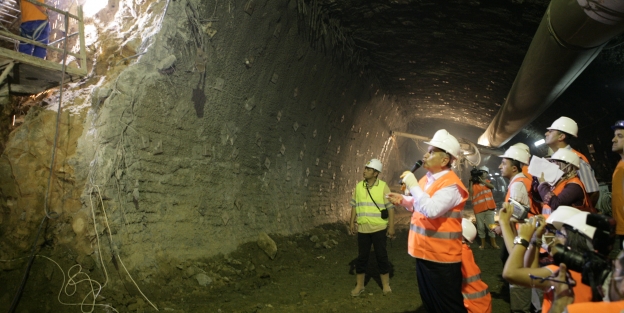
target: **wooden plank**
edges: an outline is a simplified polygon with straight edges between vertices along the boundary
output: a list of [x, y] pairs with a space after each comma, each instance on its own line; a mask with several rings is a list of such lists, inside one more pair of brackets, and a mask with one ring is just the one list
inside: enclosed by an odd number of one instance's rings
[[83, 18], [83, 12], [82, 5], [79, 5], [77, 9], [77, 13], [79, 18], [78, 21], [79, 30], [80, 52], [81, 69], [84, 69], [86, 74], [87, 68], [87, 57], [86, 53], [85, 34]]
[[63, 11], [52, 6], [33, 0], [23, 0], [29, 2], [37, 6], [41, 6], [49, 9], [50, 10], [54, 11], [62, 15], [66, 15], [70, 17], [78, 20], [79, 19], [78, 16], [76, 16], [65, 11]]
[[28, 94], [30, 95], [37, 94], [45, 90], [46, 89], [39, 87], [41, 86], [35, 86], [21, 85], [11, 84], [9, 85], [10, 91], [11, 93]]
[[[13, 59], [20, 62], [30, 64], [39, 67], [56, 71], [63, 72], [62, 64], [56, 63], [32, 56], [10, 50], [6, 49], [0, 48], [0, 56], [8, 58]], [[87, 75], [87, 70], [74, 67], [66, 66], [66, 72], [74, 75], [83, 77]]]
[[0, 84], [4, 82], [4, 81], [7, 77], [10, 72], [13, 68], [15, 63], [14, 62], [10, 62], [5, 68], [0, 76]]
[[[0, 30], [0, 35], [28, 43], [44, 48], [56, 51], [62, 53], [64, 52], [64, 49], [62, 49], [46, 45], [46, 44], [22, 37], [6, 31]], [[82, 57], [78, 54], [74, 53], [68, 51], [67, 54], [78, 58]]]

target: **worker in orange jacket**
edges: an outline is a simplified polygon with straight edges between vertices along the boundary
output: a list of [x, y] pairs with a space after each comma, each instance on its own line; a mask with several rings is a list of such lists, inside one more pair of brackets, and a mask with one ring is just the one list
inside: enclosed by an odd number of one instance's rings
[[452, 170], [453, 161], [459, 157], [460, 145], [456, 138], [443, 129], [437, 131], [429, 142], [424, 143], [428, 145], [427, 152], [423, 157], [423, 167], [429, 172], [418, 182], [413, 173], [408, 171], [401, 176], [411, 196], [406, 196], [396, 193], [386, 195], [394, 205], [400, 204], [413, 213], [411, 218], [408, 242], [408, 252], [416, 261], [418, 287], [424, 308], [431, 313], [467, 313], [461, 292], [462, 231], [461, 222], [463, 208], [468, 197], [468, 191], [459, 178]]
[[492, 299], [487, 285], [482, 281], [480, 276], [481, 272], [474, 259], [473, 253], [470, 246], [465, 242], [472, 243], [476, 236], [477, 230], [473, 223], [463, 217], [462, 222], [462, 233], [463, 237], [462, 252], [462, 293], [464, 300], [464, 305], [469, 313], [492, 313]]
[[[48, 20], [47, 9], [44, 7], [33, 4], [27, 1], [21, 0], [21, 24], [20, 26], [21, 36], [47, 45], [49, 41], [50, 27]], [[19, 47], [19, 52], [37, 57], [42, 59], [46, 57], [47, 52], [46, 48], [36, 46], [32, 44], [24, 42], [20, 42]], [[44, 0], [36, 0], [39, 2], [44, 3]]]

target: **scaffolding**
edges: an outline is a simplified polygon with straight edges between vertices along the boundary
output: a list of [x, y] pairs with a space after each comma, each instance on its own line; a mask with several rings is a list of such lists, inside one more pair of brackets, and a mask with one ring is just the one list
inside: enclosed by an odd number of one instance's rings
[[[78, 6], [76, 15], [35, 0], [23, 0], [57, 13], [61, 17], [65, 29], [61, 38], [47, 44], [32, 40], [13, 33], [5, 25], [12, 26], [19, 22], [21, 11], [16, 0], [0, 0], [0, 39], [14, 44], [14, 49], [0, 47], [0, 84], [9, 83], [10, 92], [20, 94], [35, 94], [48, 89], [59, 86], [64, 71], [66, 81], [73, 81], [87, 76], [87, 66], [84, 24], [82, 6]], [[60, 63], [17, 52], [19, 41], [47, 49], [48, 53], [52, 51], [60, 53], [62, 58]], [[79, 52], [71, 52], [55, 46], [60, 43], [60, 46], [65, 46], [65, 42], [74, 36], [78, 36], [79, 46]], [[71, 21], [77, 23], [78, 31], [72, 34], [68, 34], [68, 26]], [[77, 62], [66, 63], [67, 56], [73, 56]]]

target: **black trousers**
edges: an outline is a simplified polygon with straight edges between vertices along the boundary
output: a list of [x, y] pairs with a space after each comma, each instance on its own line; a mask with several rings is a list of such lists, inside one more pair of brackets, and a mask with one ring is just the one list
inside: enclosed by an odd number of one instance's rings
[[365, 273], [369, 258], [371, 245], [375, 248], [374, 249], [380, 274], [388, 274], [390, 270], [390, 263], [388, 257], [386, 246], [387, 238], [385, 228], [384, 230], [372, 233], [358, 233], [358, 257], [355, 264], [356, 273], [361, 274]]
[[416, 269], [419, 292], [425, 309], [429, 313], [468, 313], [463, 302], [463, 296], [461, 291], [462, 285], [462, 281], [461, 262], [455, 263], [441, 263], [429, 261], [421, 259], [416, 259]]

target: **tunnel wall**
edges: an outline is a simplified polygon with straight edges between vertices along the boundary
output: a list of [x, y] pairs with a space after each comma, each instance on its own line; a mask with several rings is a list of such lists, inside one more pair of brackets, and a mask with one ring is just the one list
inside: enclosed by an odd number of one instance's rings
[[[96, 261], [99, 253], [110, 261], [111, 251], [122, 256], [128, 267], [145, 269], [142, 275], [159, 270], [160, 263], [206, 257], [231, 251], [239, 244], [257, 239], [258, 233], [287, 234], [302, 232], [321, 224], [346, 221], [350, 213], [349, 201], [353, 186], [361, 178], [363, 165], [372, 157], [380, 157], [390, 129], [400, 129], [405, 124], [397, 109], [397, 102], [311, 45], [298, 34], [296, 3], [284, 0], [249, 6], [242, 2], [209, 4], [199, 1], [171, 1], [160, 32], [143, 40], [140, 45], [148, 47], [143, 55], [116, 76], [116, 69], [103, 74], [105, 82], [83, 89], [91, 94], [73, 102], [78, 105], [85, 101], [91, 105], [66, 116], [60, 136], [73, 135], [61, 143], [53, 178], [50, 210], [60, 216], [49, 221], [44, 241], [56, 243], [56, 249], [67, 251], [67, 259], [80, 262], [90, 255]], [[23, 125], [12, 133], [0, 164], [3, 177], [9, 177], [0, 186], [3, 198], [0, 229], [8, 258], [23, 255], [32, 243], [41, 217], [55, 116], [55, 112], [34, 110]], [[113, 240], [109, 244], [107, 228], [111, 230]], [[26, 198], [22, 190], [31, 190]], [[26, 155], [35, 161], [26, 162]]]

